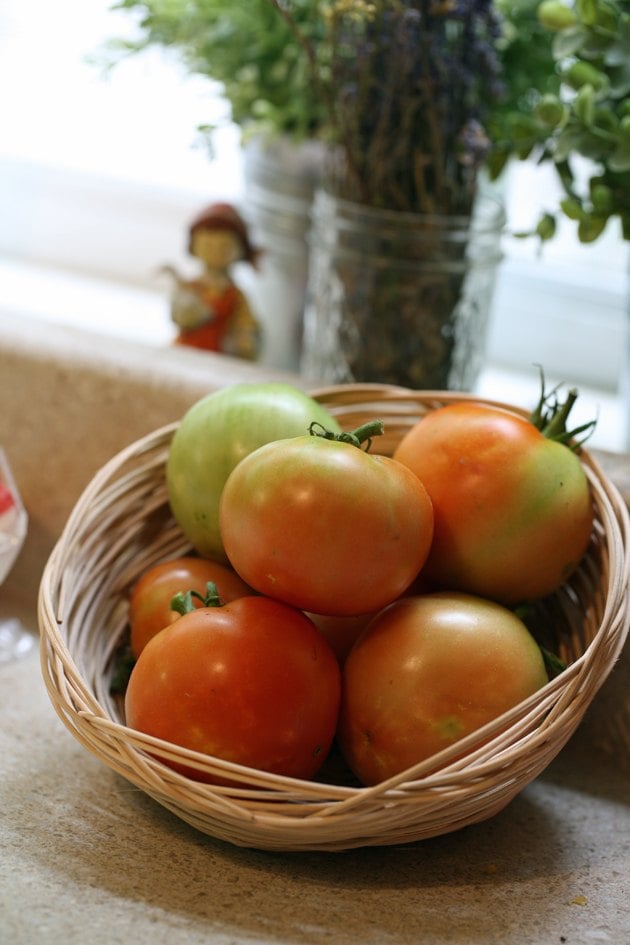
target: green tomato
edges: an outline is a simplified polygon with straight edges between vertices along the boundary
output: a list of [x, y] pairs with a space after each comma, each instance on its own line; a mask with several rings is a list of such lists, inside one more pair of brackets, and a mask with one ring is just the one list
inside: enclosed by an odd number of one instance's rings
[[184, 416], [173, 437], [166, 466], [167, 489], [172, 513], [185, 535], [199, 554], [222, 563], [227, 562], [219, 527], [219, 504], [224, 485], [230, 473], [243, 458], [262, 445], [277, 440], [306, 434], [311, 423], [315, 421], [333, 432], [340, 432], [339, 426], [327, 410], [304, 392], [286, 383], [269, 382], [257, 384], [238, 384], [214, 391], [193, 405]]

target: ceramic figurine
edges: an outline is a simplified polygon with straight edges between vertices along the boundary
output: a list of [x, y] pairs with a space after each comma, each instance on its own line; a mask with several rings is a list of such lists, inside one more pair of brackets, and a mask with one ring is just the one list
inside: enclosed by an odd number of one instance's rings
[[171, 267], [164, 267], [176, 280], [171, 302], [171, 317], [179, 330], [174, 343], [253, 360], [257, 357], [260, 340], [260, 329], [245, 296], [231, 278], [230, 269], [237, 261], [245, 261], [255, 267], [259, 251], [251, 244], [246, 225], [234, 207], [225, 203], [215, 203], [204, 209], [192, 222], [189, 229], [188, 252], [203, 263], [203, 272], [196, 278], [184, 279]]

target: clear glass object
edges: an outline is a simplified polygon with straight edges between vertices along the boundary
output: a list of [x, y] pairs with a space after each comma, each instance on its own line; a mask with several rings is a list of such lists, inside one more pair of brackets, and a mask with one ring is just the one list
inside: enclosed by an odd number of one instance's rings
[[311, 381], [329, 383], [377, 382], [419, 389], [471, 390], [484, 359], [486, 330], [497, 269], [502, 257], [501, 240], [505, 220], [502, 205], [492, 197], [480, 196], [470, 217], [429, 215], [383, 210], [339, 199], [321, 190], [316, 195], [312, 217], [309, 281], [305, 311], [302, 373]]
[[307, 239], [313, 195], [320, 178], [324, 161], [324, 153], [321, 143], [312, 140], [297, 144], [283, 137], [272, 142], [253, 137], [246, 143], [244, 151], [245, 206], [256, 245], [262, 248], [261, 258], [248, 295], [255, 300], [263, 325], [263, 341], [260, 363], [266, 366], [293, 371], [299, 370], [302, 340], [304, 303], [308, 274], [308, 246]]
[[[12, 568], [23, 546], [27, 531], [28, 519], [5, 452], [0, 446], [0, 586], [4, 583]], [[17, 617], [0, 616], [0, 664], [12, 661], [26, 654], [34, 644], [34, 638]]]

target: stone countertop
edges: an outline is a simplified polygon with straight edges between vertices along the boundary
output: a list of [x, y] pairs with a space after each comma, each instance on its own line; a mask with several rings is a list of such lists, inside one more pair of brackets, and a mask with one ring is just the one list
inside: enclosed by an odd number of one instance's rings
[[234, 847], [195, 831], [87, 753], [59, 722], [42, 683], [36, 649], [18, 663], [0, 666], [0, 942], [13, 945], [146, 945], [161, 941], [174, 945], [358, 945], [539, 945], [605, 943], [620, 945], [627, 940], [630, 863], [630, 770], [599, 745], [607, 724], [602, 708], [628, 692], [616, 668], [575, 736], [545, 772], [493, 819], [452, 834], [410, 845], [328, 854], [272, 854]]
[[[630, 926], [630, 759], [628, 703], [630, 664], [628, 646], [574, 737], [546, 771], [495, 818], [456, 833], [410, 845], [328, 854], [274, 854], [237, 848], [198, 833], [98, 761], [71, 736], [56, 715], [43, 686], [36, 647], [19, 662], [0, 666], [0, 943], [10, 945], [145, 945], [163, 941], [173, 945], [351, 945], [449, 945], [580, 945], [628, 942]], [[5, 405], [0, 420], [0, 442], [9, 446], [31, 515], [29, 542], [14, 573], [0, 592], [0, 616], [19, 612], [35, 634], [34, 597], [43, 561], [81, 488], [106, 459], [131, 440], [181, 415], [185, 406], [216, 384], [259, 376], [251, 367], [186, 352], [167, 352], [158, 369], [135, 348], [87, 350], [82, 339], [58, 333], [34, 345], [17, 323], [0, 325], [0, 387]], [[625, 491], [630, 479], [630, 458], [601, 454], [602, 463]]]

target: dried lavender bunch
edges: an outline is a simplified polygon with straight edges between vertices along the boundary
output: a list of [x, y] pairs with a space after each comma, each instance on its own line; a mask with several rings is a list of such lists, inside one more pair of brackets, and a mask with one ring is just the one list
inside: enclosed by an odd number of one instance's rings
[[[478, 175], [491, 147], [484, 123], [504, 91], [497, 45], [502, 23], [493, 3], [488, 0], [330, 0], [321, 7], [326, 28], [324, 41], [307, 52], [316, 72], [315, 80], [326, 108], [328, 137], [333, 145], [329, 184], [337, 195], [374, 206], [413, 212], [468, 215], [475, 195]], [[293, 21], [291, 0], [270, 0], [288, 22]]]

